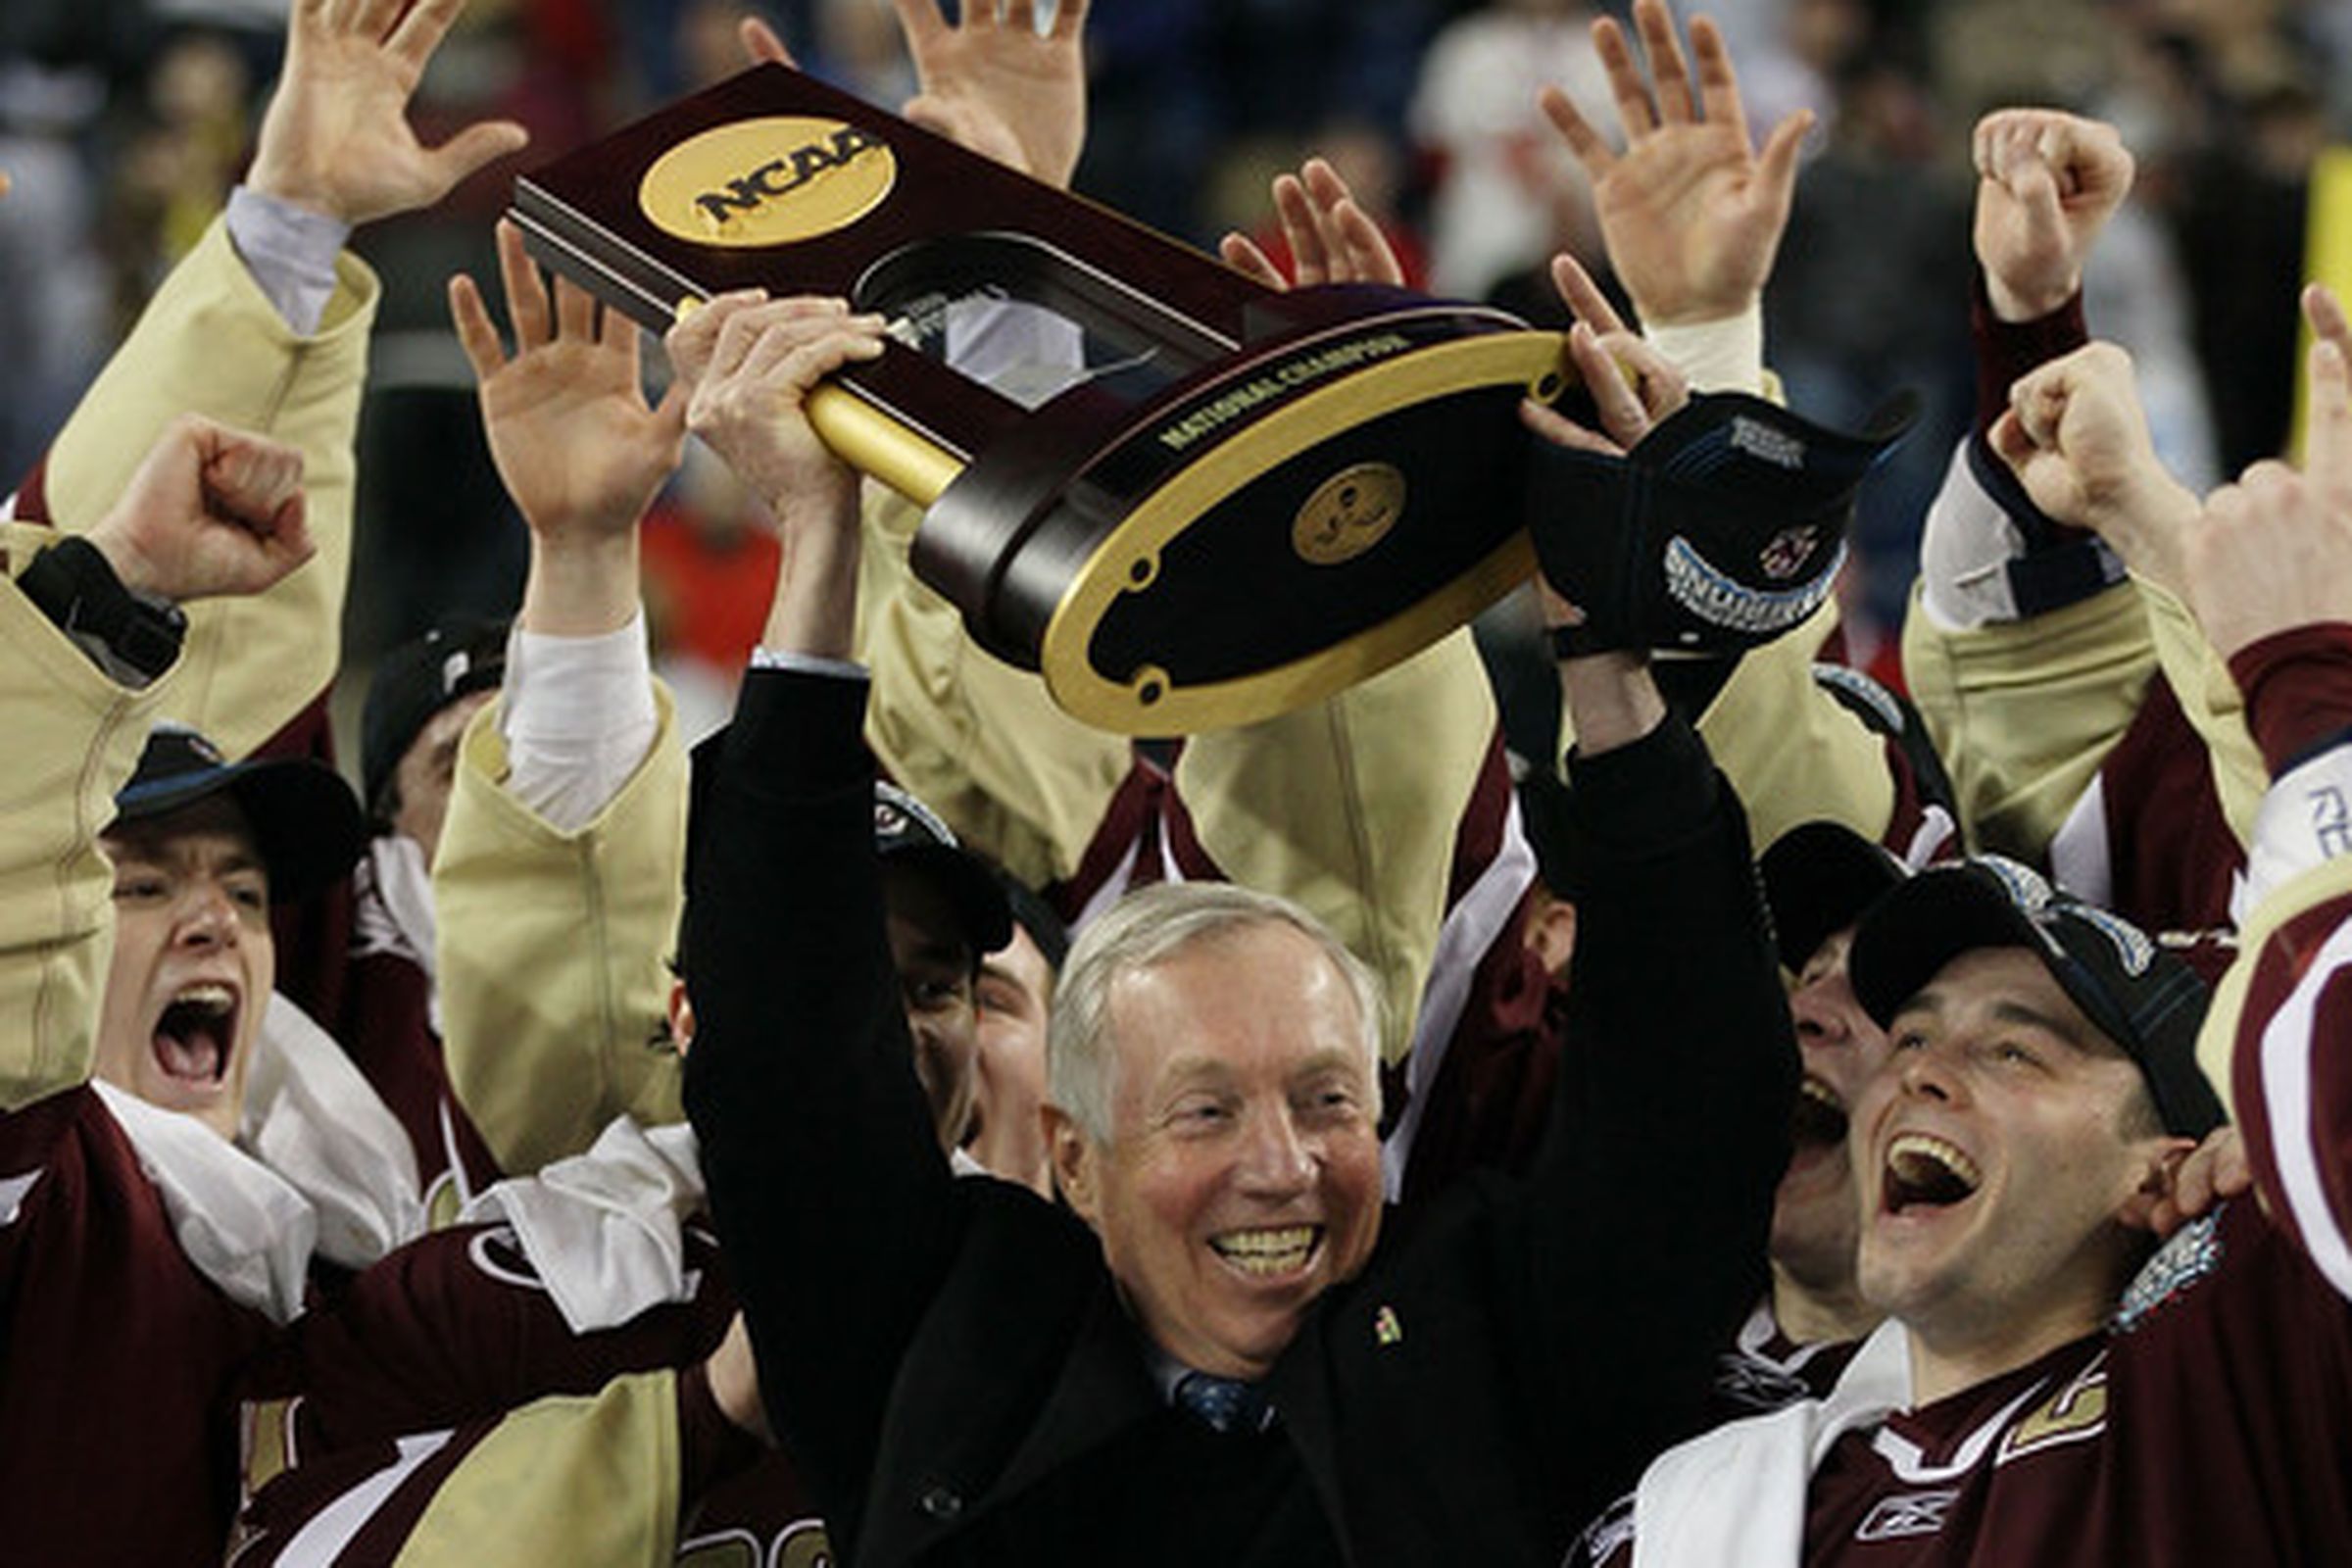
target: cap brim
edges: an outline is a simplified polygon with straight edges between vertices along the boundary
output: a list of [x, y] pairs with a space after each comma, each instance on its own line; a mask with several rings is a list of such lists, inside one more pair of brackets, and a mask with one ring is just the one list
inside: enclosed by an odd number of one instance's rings
[[2002, 890], [1971, 868], [1957, 867], [1925, 871], [1882, 897], [1858, 928], [1848, 961], [1849, 978], [1858, 1004], [1882, 1028], [1950, 961], [1964, 953], [1988, 948], [2021, 947], [2033, 952], [2064, 986], [2067, 977], [2051, 964], [2049, 949], [2040, 931]]
[[1836, 934], [1855, 925], [1870, 906], [1908, 879], [1898, 864], [1884, 849], [1839, 823], [1817, 821], [1800, 824], [1779, 837], [1758, 861], [1783, 965], [1792, 973], [1801, 971], [1821, 946]]
[[366, 826], [355, 796], [339, 775], [322, 764], [298, 759], [274, 759], [231, 764], [220, 768], [126, 787], [116, 797], [117, 820], [146, 820], [165, 815], [223, 792], [239, 805], [269, 874], [272, 903], [291, 903], [318, 893], [349, 872], [365, 847]]
[[999, 951], [1009, 943], [1011, 936], [1010, 905], [996, 878], [980, 860], [956, 848], [934, 843], [911, 843], [881, 850], [885, 863], [908, 867], [929, 880], [945, 894], [955, 909], [975, 956]]

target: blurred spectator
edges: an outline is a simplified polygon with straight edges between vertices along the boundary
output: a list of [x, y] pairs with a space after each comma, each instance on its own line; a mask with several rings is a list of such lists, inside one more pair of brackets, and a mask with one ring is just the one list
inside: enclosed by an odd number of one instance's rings
[[1827, 144], [1799, 175], [1786, 242], [1766, 291], [1767, 362], [1782, 377], [1790, 406], [1835, 428], [1860, 428], [1879, 403], [1901, 386], [1918, 390], [1924, 405], [1919, 423], [1864, 488], [1849, 542], [1863, 571], [1859, 609], [1868, 622], [1851, 634], [1862, 639], [1899, 624], [1915, 566], [1918, 526], [1972, 407], [1966, 312], [1970, 272], [1967, 191], [1941, 155], [1945, 130], [1916, 67], [1903, 61], [1881, 32], [1844, 60]]
[[117, 161], [105, 218], [106, 250], [112, 264], [115, 330], [125, 330], [170, 267], [193, 247], [223, 203], [247, 158], [252, 127], [252, 85], [244, 53], [229, 36], [203, 28], [177, 31], [159, 51], [148, 71], [139, 122]]
[[1212, 7], [1203, 0], [1156, 0], [1149, 6], [1102, 4], [1088, 15], [1089, 134], [1074, 188], [1179, 238], [1203, 241], [1212, 233], [1196, 205], [1196, 192], [1231, 131], [1214, 78], [1208, 45]]
[[1502, 276], [1540, 263], [1555, 247], [1562, 225], [1555, 209], [1584, 200], [1584, 185], [1572, 160], [1536, 106], [1537, 93], [1544, 85], [1558, 85], [1581, 102], [1606, 101], [1607, 85], [1587, 30], [1592, 14], [1583, 0], [1499, 0], [1444, 27], [1429, 47], [1408, 121], [1414, 141], [1436, 164], [1430, 215], [1431, 284], [1443, 294], [1480, 299]]
[[101, 363], [111, 341], [105, 263], [93, 244], [97, 188], [74, 140], [95, 119], [104, 97], [103, 82], [94, 72], [53, 72], [22, 58], [0, 58], [0, 165], [12, 177], [10, 196], [0, 203], [0, 355], [9, 367], [9, 391], [0, 406], [0, 486], [11, 486], [38, 456]]

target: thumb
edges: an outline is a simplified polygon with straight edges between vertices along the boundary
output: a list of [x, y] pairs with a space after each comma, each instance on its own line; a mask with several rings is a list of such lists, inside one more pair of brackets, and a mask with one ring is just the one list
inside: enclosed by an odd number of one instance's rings
[[2002, 182], [2019, 208], [2029, 254], [2045, 254], [2064, 243], [2061, 198], [2057, 182], [2049, 166], [2028, 153], [2014, 158], [2003, 173]]
[[290, 447], [231, 437], [223, 439], [204, 465], [203, 474], [209, 510], [216, 507], [226, 517], [260, 533], [269, 533], [290, 507], [299, 510], [304, 469], [303, 454]]
[[2041, 450], [2028, 434], [2015, 410], [2003, 411], [1987, 433], [1987, 441], [1994, 452], [2011, 469], [2021, 471]]
[[426, 156], [443, 194], [493, 161], [521, 151], [529, 143], [529, 134], [521, 124], [508, 120], [471, 124]]
[[2308, 418], [2305, 443], [2305, 469], [2315, 481], [2335, 490], [2352, 491], [2352, 367], [2347, 365], [2341, 346], [2325, 338], [2314, 342], [2308, 358]]
[[738, 36], [747, 57], [755, 64], [773, 63], [797, 69], [796, 64], [780, 37], [766, 22], [756, 16], [746, 16], [739, 24]]
[[1801, 109], [1792, 112], [1777, 123], [1768, 138], [1759, 160], [1759, 173], [1762, 184], [1784, 204], [1792, 192], [1799, 150], [1816, 120], [1812, 111]]
[[682, 437], [686, 428], [686, 419], [692, 394], [692, 385], [685, 376], [673, 376], [658, 405], [653, 412], [655, 420], [666, 437]]

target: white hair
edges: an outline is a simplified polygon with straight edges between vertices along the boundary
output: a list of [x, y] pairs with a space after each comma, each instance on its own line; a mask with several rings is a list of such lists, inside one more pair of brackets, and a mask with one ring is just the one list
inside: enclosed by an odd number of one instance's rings
[[1287, 926], [1311, 940], [1339, 974], [1355, 1002], [1377, 1119], [1384, 1009], [1381, 988], [1372, 971], [1314, 915], [1288, 900], [1225, 882], [1159, 884], [1129, 894], [1080, 931], [1057, 984], [1047, 1036], [1049, 1100], [1070, 1115], [1096, 1144], [1109, 1143], [1115, 1052], [1109, 1043], [1109, 997], [1116, 982], [1124, 975], [1152, 968], [1194, 944], [1253, 927]]

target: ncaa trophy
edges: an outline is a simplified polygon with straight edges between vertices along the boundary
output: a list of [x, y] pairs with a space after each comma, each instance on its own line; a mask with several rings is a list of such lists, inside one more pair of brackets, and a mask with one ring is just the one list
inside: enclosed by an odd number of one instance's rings
[[806, 406], [818, 436], [854, 466], [927, 508], [911, 549], [914, 573], [958, 608], [975, 641], [999, 658], [1041, 672], [1054, 701], [1083, 721], [1129, 734], [1170, 735], [1251, 721], [1314, 701], [1403, 659], [1474, 615], [1534, 569], [1523, 522], [1529, 441], [1514, 410], [1524, 396], [1554, 402], [1571, 380], [1561, 339], [1501, 312], [1366, 284], [1277, 290], [1084, 199], [1048, 187], [785, 66], [761, 65], [516, 180], [512, 213], [535, 257], [657, 332], [700, 301], [735, 288], [842, 296], [892, 322], [883, 356], [837, 371]]

